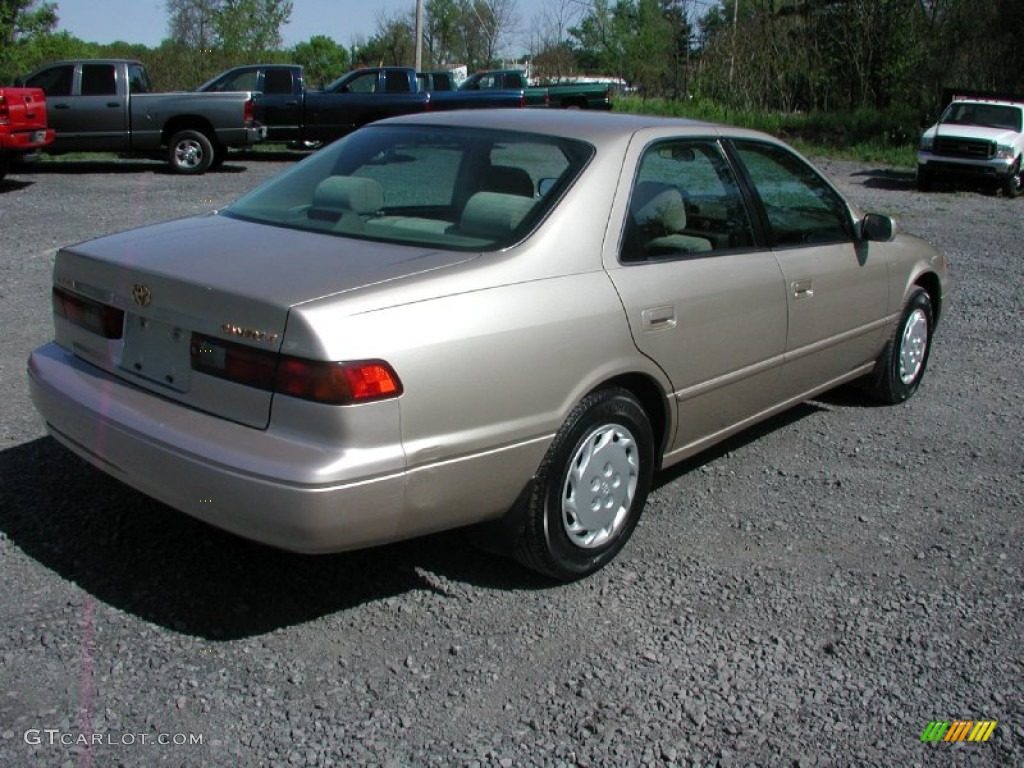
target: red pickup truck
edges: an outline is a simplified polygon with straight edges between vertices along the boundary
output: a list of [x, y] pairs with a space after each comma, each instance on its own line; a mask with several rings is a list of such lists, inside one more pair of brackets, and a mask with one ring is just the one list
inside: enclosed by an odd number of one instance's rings
[[0, 180], [5, 176], [13, 159], [24, 161], [36, 159], [40, 148], [54, 140], [55, 130], [48, 128], [45, 95], [40, 88], [0, 88]]

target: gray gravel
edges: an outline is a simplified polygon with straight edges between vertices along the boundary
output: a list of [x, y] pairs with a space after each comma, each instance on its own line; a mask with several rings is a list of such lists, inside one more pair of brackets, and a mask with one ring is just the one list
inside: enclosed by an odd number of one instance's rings
[[[50, 338], [49, 283], [54, 247], [104, 233], [215, 207], [291, 163], [284, 158], [233, 158], [222, 172], [191, 179], [166, 175], [158, 162], [48, 163], [0, 182], [0, 391], [5, 392], [0, 440], [0, 766], [522, 765], [835, 766], [1016, 766], [1024, 764], [1024, 592], [1021, 579], [1024, 470], [1023, 202], [968, 189], [918, 194], [907, 172], [835, 161], [823, 163], [855, 203], [898, 216], [904, 227], [936, 244], [952, 259], [957, 286], [937, 336], [928, 374], [917, 396], [901, 408], [872, 407], [844, 390], [793, 410], [662, 476], [634, 539], [612, 566], [584, 582], [554, 587], [510, 562], [478, 554], [455, 532], [353, 554], [300, 558], [247, 543], [157, 504], [95, 471], [46, 438], [27, 396], [23, 366], [30, 350]], [[987, 743], [921, 743], [921, 733], [932, 720], [997, 720]]]

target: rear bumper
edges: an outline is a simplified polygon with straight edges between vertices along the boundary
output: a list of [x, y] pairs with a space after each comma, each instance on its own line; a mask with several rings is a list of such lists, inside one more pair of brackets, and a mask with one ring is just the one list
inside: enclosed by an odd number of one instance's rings
[[267, 127], [264, 125], [259, 125], [233, 129], [221, 129], [216, 131], [217, 139], [221, 145], [231, 147], [240, 147], [253, 145], [264, 141], [267, 137]]
[[35, 151], [52, 142], [55, 137], [55, 129], [37, 129], [33, 130], [17, 131], [10, 133], [0, 134], [0, 154], [34, 155]]
[[51, 435], [76, 454], [103, 471], [142, 492], [196, 518], [250, 539], [295, 552], [318, 553], [360, 548], [401, 538], [406, 479], [400, 445], [390, 450], [354, 450], [332, 445], [302, 443], [293, 435], [254, 429], [186, 408], [143, 391], [80, 360], [53, 342], [34, 351], [28, 362], [30, 394]]

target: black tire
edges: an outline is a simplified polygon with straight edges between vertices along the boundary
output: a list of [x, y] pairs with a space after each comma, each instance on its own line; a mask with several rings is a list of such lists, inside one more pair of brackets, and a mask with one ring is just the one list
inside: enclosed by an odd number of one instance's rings
[[1024, 172], [1022, 172], [1022, 159], [1018, 157], [1013, 170], [1009, 176], [1004, 180], [1002, 185], [1005, 196], [1012, 199], [1021, 195], [1024, 190]]
[[213, 144], [207, 136], [198, 130], [189, 129], [180, 131], [173, 135], [168, 147], [168, 159], [173, 171], [179, 174], [190, 175], [197, 175], [205, 173], [213, 163], [215, 154]]
[[933, 177], [932, 173], [921, 166], [918, 166], [916, 178], [916, 185], [918, 190], [924, 192], [932, 191], [933, 186]]
[[209, 167], [209, 170], [215, 170], [220, 168], [226, 161], [228, 154], [228, 148], [220, 144], [214, 145], [213, 158]]
[[0, 156], [0, 181], [4, 178], [8, 172], [9, 164], [8, 158]]
[[634, 396], [624, 389], [610, 388], [593, 392], [575, 407], [557, 434], [538, 471], [525, 510], [525, 523], [514, 554], [523, 565], [555, 579], [569, 581], [592, 574], [612, 560], [628, 541], [638, 522], [650, 489], [654, 462], [653, 435], [648, 417]]
[[916, 392], [925, 372], [930, 352], [934, 321], [934, 316], [930, 296], [923, 288], [916, 288], [908, 300], [894, 334], [885, 347], [879, 359], [874, 375], [866, 388], [869, 394], [886, 404], [896, 404], [904, 402]]

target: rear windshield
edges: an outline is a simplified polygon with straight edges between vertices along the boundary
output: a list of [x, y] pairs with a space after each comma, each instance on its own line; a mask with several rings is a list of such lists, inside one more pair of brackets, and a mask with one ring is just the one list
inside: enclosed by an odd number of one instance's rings
[[228, 216], [267, 224], [346, 237], [456, 250], [491, 250], [503, 248], [524, 238], [538, 225], [593, 154], [593, 147], [580, 141], [526, 133], [452, 127], [398, 126], [370, 126], [334, 143], [240, 199], [223, 212]]

